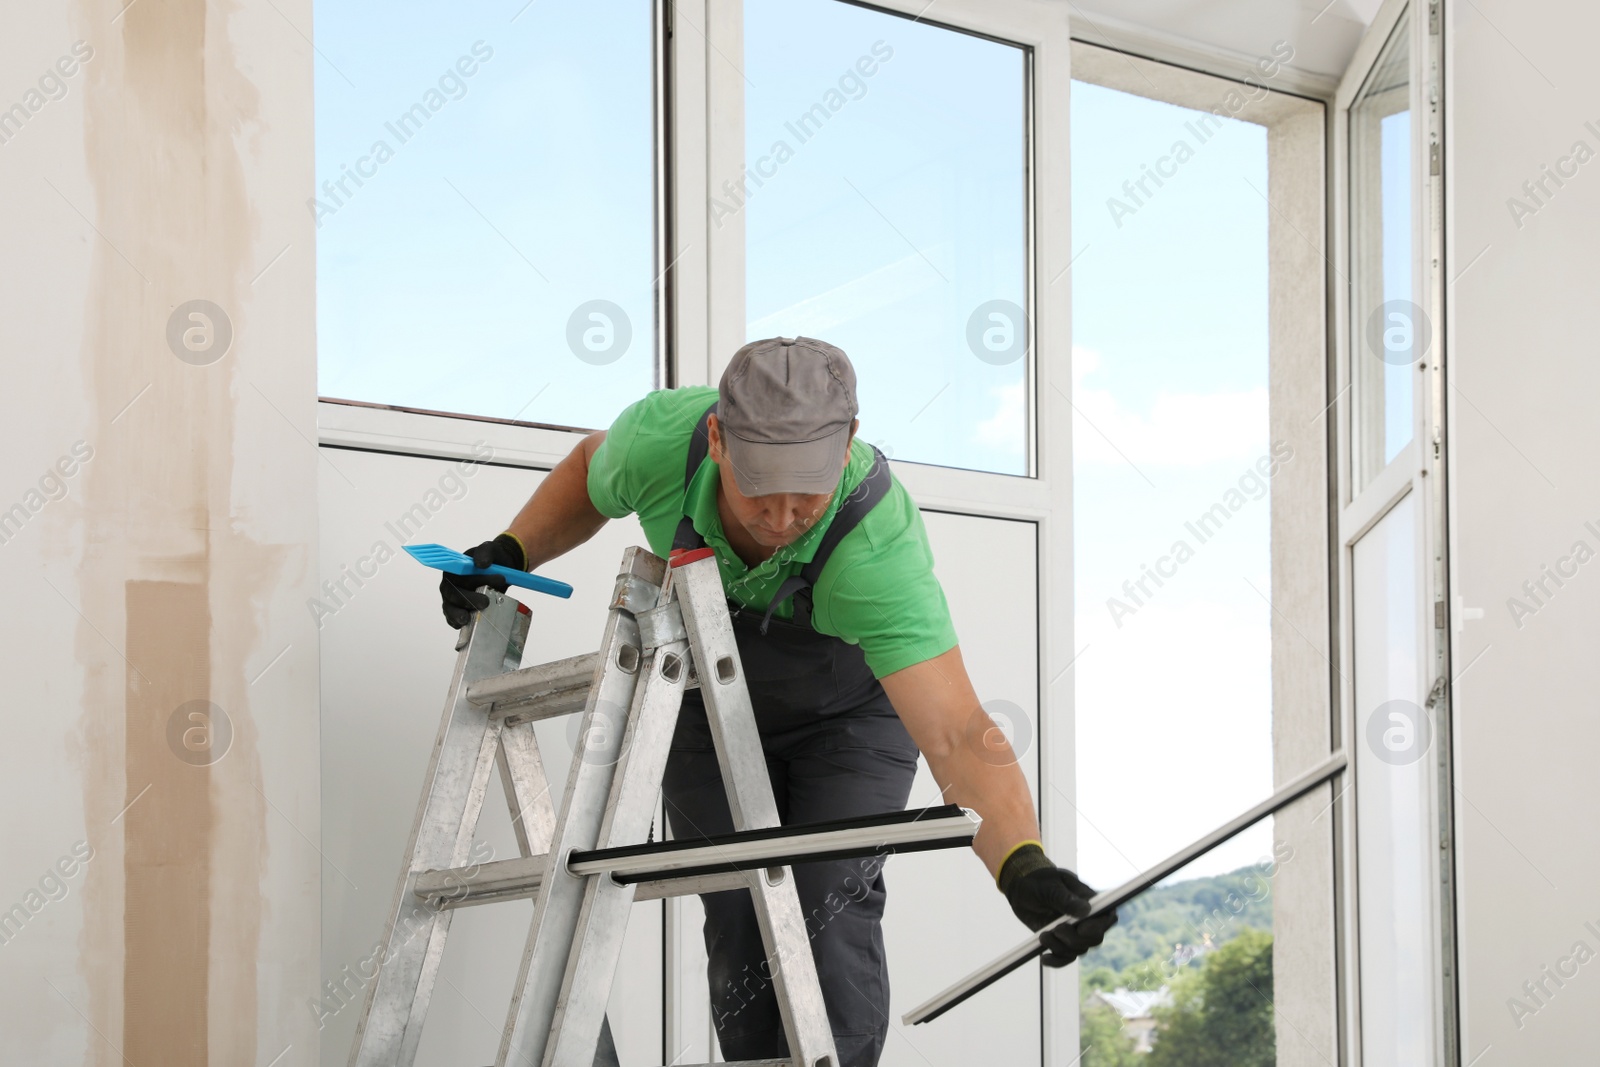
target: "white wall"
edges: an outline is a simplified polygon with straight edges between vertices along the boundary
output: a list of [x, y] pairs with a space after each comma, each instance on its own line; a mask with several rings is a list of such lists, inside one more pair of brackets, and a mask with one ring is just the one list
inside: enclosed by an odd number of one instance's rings
[[[307, 1064], [315, 1060], [315, 1025], [295, 1003], [316, 986], [318, 933], [317, 639], [304, 605], [315, 577], [314, 283], [310, 218], [302, 204], [311, 184], [311, 51], [294, 27], [310, 27], [306, 0], [260, 5], [84, 0], [69, 4], [8, 5], [0, 38], [0, 250], [0, 348], [6, 355], [5, 449], [0, 450], [0, 511], [18, 505], [0, 548], [0, 594], [7, 606], [0, 651], [9, 693], [0, 763], [0, 910], [21, 906], [0, 947], [0, 1057], [12, 1063]], [[213, 301], [231, 324], [231, 345], [202, 352], [168, 345], [169, 317], [191, 299]], [[232, 726], [225, 751], [184, 749], [187, 701], [218, 705]], [[64, 489], [47, 471], [77, 443], [82, 463], [63, 463]]]
[[[1456, 624], [1454, 714], [1464, 1064], [1483, 1053], [1482, 1066], [1592, 1061], [1595, 1017], [1600, 1016], [1600, 962], [1587, 962], [1560, 986], [1542, 976], [1580, 943], [1600, 954], [1600, 854], [1593, 829], [1600, 820], [1600, 779], [1594, 771], [1600, 736], [1595, 694], [1600, 690], [1600, 565], [1590, 562], [1534, 606], [1521, 587], [1582, 542], [1599, 551], [1600, 486], [1593, 449], [1600, 368], [1595, 359], [1596, 234], [1600, 232], [1600, 163], [1590, 162], [1536, 206], [1521, 188], [1583, 140], [1593, 154], [1600, 142], [1600, 81], [1592, 50], [1600, 34], [1600, 13], [1592, 5], [1534, 0], [1476, 0], [1447, 4], [1448, 240], [1452, 528]], [[1515, 222], [1507, 199], [1518, 198], [1538, 211]], [[1514, 620], [1510, 598], [1519, 598], [1538, 612]], [[1544, 979], [1548, 992], [1533, 1000], [1522, 985]], [[1513, 1011], [1513, 997], [1537, 1014]]]

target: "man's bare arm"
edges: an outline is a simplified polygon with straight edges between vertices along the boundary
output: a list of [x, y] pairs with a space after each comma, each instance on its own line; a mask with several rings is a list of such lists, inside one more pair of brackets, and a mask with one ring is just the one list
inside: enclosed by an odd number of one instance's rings
[[893, 705], [926, 759], [946, 801], [976, 810], [984, 822], [972, 846], [994, 876], [1001, 863], [1018, 843], [1039, 838], [1039, 828], [1029, 787], [1001, 731], [983, 712], [957, 646], [937, 657], [903, 669], [880, 679]]
[[527, 557], [526, 569], [533, 570], [592, 538], [608, 520], [593, 505], [587, 490], [588, 464], [606, 436], [603, 430], [587, 436], [548, 474], [507, 528], [520, 542]]

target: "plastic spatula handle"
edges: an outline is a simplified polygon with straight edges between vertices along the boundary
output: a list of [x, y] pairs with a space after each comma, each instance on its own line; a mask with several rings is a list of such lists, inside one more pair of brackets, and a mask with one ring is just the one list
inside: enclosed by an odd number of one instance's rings
[[497, 564], [484, 568], [477, 567], [467, 555], [438, 544], [402, 545], [406, 552], [423, 565], [449, 573], [468, 576], [478, 575], [502, 577], [510, 585], [524, 588], [562, 598], [570, 598], [574, 588], [567, 583]]

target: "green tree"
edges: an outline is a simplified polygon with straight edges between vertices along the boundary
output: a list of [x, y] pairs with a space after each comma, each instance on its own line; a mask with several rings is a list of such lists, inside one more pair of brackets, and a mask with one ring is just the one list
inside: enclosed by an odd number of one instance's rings
[[[1214, 946], [1225, 944], [1245, 928], [1272, 929], [1272, 873], [1259, 864], [1232, 872], [1156, 886], [1119, 910], [1119, 922], [1107, 933], [1104, 943], [1084, 956], [1080, 969], [1087, 971], [1101, 966], [1120, 973], [1142, 963], [1153, 963], [1158, 970], [1171, 957], [1176, 944], [1196, 946], [1208, 941]], [[1167, 976], [1157, 976], [1153, 984], [1128, 987], [1154, 989], [1167, 982]]]
[[1081, 975], [1080, 989], [1081, 995], [1086, 996], [1094, 991], [1111, 990], [1117, 987], [1119, 975], [1107, 967], [1100, 967], [1092, 969], [1080, 965]]
[[1154, 1048], [1143, 1067], [1275, 1067], [1274, 1023], [1271, 997], [1273, 990], [1272, 936], [1259, 930], [1245, 930], [1227, 944], [1207, 956], [1201, 969], [1180, 975], [1172, 984], [1173, 1005], [1155, 1010], [1158, 1027]]
[[1080, 1067], [1143, 1067], [1144, 1056], [1134, 1051], [1133, 1038], [1123, 1030], [1122, 1020], [1117, 1011], [1103, 1004], [1083, 1008], [1080, 1018]]

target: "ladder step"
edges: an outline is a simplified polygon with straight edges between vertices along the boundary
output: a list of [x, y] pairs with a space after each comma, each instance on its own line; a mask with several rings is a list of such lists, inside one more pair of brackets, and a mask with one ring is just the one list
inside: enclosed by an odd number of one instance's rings
[[537, 894], [546, 860], [544, 854], [482, 863], [474, 867], [432, 870], [417, 873], [414, 883], [414, 891], [417, 896], [429, 899], [439, 908], [446, 910], [457, 907], [524, 898]]
[[536, 720], [583, 710], [599, 664], [599, 652], [585, 654], [487, 677], [470, 683], [467, 689], [467, 700], [479, 706], [492, 705], [495, 718], [505, 717], [508, 723]]
[[576, 876], [609, 872], [615, 881], [623, 884], [701, 875], [743, 872], [766, 867], [780, 867], [799, 862], [918, 851], [970, 845], [981, 823], [976, 813], [952, 804], [915, 811], [907, 811], [783, 827], [774, 827], [681, 841], [656, 842], [615, 848], [572, 852], [567, 867]]
[[[599, 652], [594, 652], [487, 677], [471, 683], [467, 687], [467, 700], [478, 706], [491, 705], [493, 717], [504, 720], [507, 726], [584, 711], [599, 664]], [[686, 688], [698, 688], [692, 667]]]

